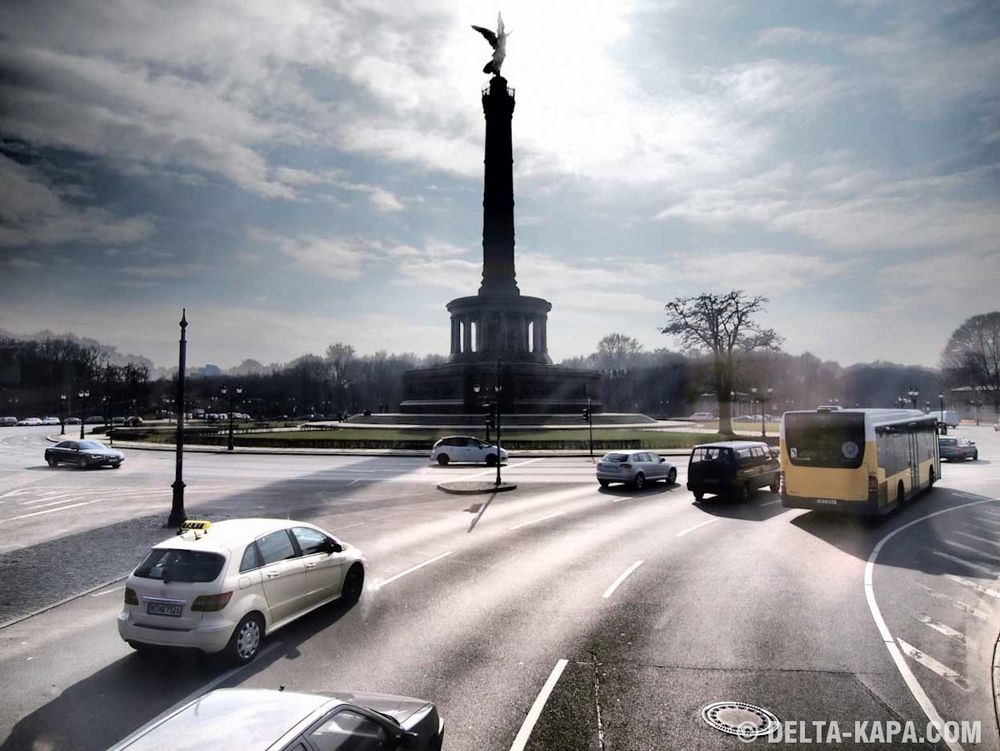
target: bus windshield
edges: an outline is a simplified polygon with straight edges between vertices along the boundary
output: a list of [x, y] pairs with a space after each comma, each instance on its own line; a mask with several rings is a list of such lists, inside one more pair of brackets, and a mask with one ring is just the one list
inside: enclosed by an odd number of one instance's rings
[[864, 415], [860, 413], [830, 412], [812, 413], [789, 413], [785, 415], [785, 440], [789, 459], [793, 465], [829, 468], [856, 468], [861, 466], [864, 457], [865, 439]]

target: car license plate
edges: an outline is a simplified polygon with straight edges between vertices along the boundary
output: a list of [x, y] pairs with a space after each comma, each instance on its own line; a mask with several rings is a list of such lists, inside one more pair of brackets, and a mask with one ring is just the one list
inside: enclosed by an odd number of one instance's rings
[[147, 602], [146, 613], [150, 615], [155, 615], [175, 617], [181, 617], [183, 605], [178, 603]]
[[816, 503], [820, 505], [836, 505], [837, 501], [834, 499], [825, 499], [819, 498], [821, 499], [816, 499]]

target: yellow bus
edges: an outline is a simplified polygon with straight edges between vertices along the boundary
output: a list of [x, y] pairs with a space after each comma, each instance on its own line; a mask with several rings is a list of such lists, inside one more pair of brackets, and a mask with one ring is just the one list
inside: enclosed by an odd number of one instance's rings
[[941, 476], [935, 415], [904, 409], [842, 409], [834, 407], [822, 407], [815, 410], [786, 412], [782, 418], [780, 433], [780, 493], [783, 507], [830, 510], [869, 515], [886, 513], [930, 486]]

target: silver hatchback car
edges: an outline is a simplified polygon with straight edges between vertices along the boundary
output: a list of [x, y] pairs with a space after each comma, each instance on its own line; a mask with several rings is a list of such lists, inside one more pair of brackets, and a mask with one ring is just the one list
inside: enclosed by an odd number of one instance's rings
[[648, 481], [665, 480], [668, 485], [676, 484], [677, 470], [673, 464], [651, 451], [614, 451], [606, 454], [597, 464], [596, 475], [600, 486], [606, 487], [613, 482], [621, 482], [636, 489], [642, 489]]

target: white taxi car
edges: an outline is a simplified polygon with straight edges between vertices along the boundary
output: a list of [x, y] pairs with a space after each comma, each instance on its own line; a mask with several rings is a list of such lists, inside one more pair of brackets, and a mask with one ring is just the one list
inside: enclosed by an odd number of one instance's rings
[[337, 599], [352, 603], [358, 600], [363, 590], [366, 561], [361, 551], [312, 524], [288, 520], [259, 518], [212, 522], [186, 521], [177, 535], [156, 545], [126, 580], [124, 606], [118, 617], [119, 636], [138, 651], [150, 646], [189, 647], [208, 653], [226, 652], [233, 661], [244, 664], [254, 658], [265, 636], [311, 611]]

